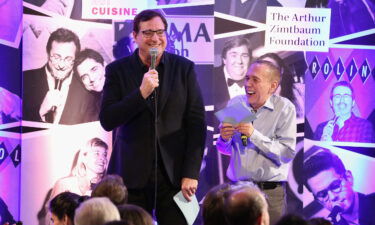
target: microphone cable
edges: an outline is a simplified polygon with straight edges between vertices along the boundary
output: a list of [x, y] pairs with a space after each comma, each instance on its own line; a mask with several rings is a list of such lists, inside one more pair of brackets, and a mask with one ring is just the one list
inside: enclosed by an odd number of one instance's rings
[[155, 177], [154, 196], [154, 207], [153, 216], [155, 220], [156, 221], [157, 221], [156, 219], [157, 193], [157, 189], [158, 181], [157, 177], [158, 165], [158, 134], [157, 129], [158, 111], [157, 113], [158, 106], [157, 108], [158, 101], [157, 92], [157, 88], [155, 88], [154, 91], [153, 96], [154, 94], [154, 131], [155, 135], [154, 140], [155, 158]]

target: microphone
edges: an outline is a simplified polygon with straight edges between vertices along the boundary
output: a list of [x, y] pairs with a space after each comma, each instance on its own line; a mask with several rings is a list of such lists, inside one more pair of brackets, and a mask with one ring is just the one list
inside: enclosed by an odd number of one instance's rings
[[149, 51], [150, 57], [151, 55], [151, 60], [150, 69], [155, 69], [156, 67], [156, 60], [158, 52], [158, 49], [156, 48], [151, 48]]
[[247, 146], [247, 139], [248, 137], [244, 134], [241, 133], [241, 139], [243, 146]]
[[337, 215], [344, 210], [339, 206], [336, 205], [336, 207], [335, 205], [331, 212], [328, 216], [329, 217], [332, 219], [332, 223], [335, 224], [339, 223], [338, 222], [337, 219]]
[[[156, 60], [158, 52], [158, 49], [156, 48], [150, 48], [149, 53], [151, 57], [151, 61], [150, 68], [148, 69], [153, 70], [151, 69], [156, 69]], [[152, 94], [152, 97], [156, 97], [156, 87]]]
[[[59, 90], [60, 92], [62, 85], [62, 79], [55, 79], [55, 90]], [[57, 108], [56, 106], [52, 106], [51, 110], [52, 112], [56, 112]]]

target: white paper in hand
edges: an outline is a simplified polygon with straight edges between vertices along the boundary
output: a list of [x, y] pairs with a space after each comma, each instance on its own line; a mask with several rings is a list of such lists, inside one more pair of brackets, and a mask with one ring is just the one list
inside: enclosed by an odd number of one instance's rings
[[239, 123], [248, 123], [254, 121], [256, 118], [255, 114], [251, 112], [251, 110], [242, 103], [240, 102], [230, 105], [223, 109], [215, 113], [215, 115], [221, 123], [229, 123], [235, 125]]
[[196, 196], [194, 194], [191, 198], [191, 201], [189, 202], [185, 199], [181, 191], [180, 190], [173, 198], [174, 200], [182, 212], [187, 221], [188, 225], [192, 225], [197, 217], [198, 214], [200, 209]]

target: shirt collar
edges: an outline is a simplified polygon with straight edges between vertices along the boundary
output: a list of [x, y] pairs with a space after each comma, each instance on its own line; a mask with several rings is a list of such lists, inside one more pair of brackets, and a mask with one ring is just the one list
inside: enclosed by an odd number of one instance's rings
[[272, 94], [266, 101], [264, 105], [260, 107], [257, 111], [262, 108], [266, 108], [272, 111], [274, 110], [274, 105], [273, 98], [274, 98]]
[[[147, 67], [142, 61], [139, 55], [139, 50], [138, 48], [134, 51], [133, 56], [134, 58], [138, 64], [141, 68], [146, 67]], [[161, 59], [158, 66], [161, 65], [165, 65], [167, 59], [166, 58], [166, 52], [164, 51], [162, 55]], [[147, 69], [148, 71], [148, 68]]]

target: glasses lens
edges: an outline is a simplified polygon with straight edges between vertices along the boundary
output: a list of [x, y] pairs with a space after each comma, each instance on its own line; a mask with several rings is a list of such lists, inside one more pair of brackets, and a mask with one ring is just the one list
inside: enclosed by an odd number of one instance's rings
[[320, 201], [324, 202], [328, 201], [328, 191], [331, 191], [333, 193], [337, 193], [341, 192], [342, 186], [342, 180], [340, 179], [333, 181], [327, 189], [321, 191], [316, 194], [316, 198]]

